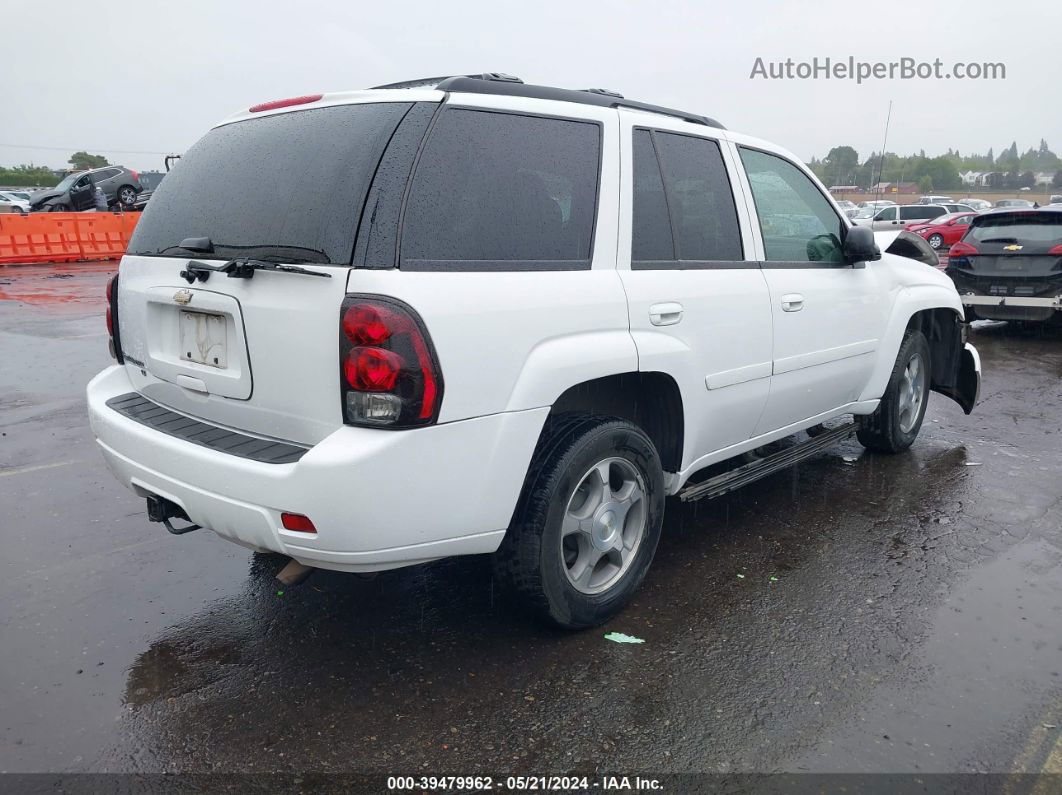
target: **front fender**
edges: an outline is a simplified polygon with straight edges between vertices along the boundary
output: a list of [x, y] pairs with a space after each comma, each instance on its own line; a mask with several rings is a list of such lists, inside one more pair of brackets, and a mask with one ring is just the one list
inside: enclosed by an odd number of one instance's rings
[[955, 385], [950, 387], [939, 387], [934, 390], [952, 399], [959, 404], [967, 415], [971, 414], [979, 399], [981, 384], [981, 366], [979, 354], [972, 344], [966, 343], [962, 352], [960, 368]]
[[[894, 302], [887, 327], [879, 345], [877, 362], [866, 387], [860, 395], [860, 401], [881, 399], [887, 386], [905, 333], [913, 316], [918, 312], [934, 309], [946, 309], [954, 312], [960, 321], [964, 316], [961, 300], [949, 279], [946, 285], [930, 281], [920, 284], [901, 288]], [[913, 266], [929, 270], [926, 266], [910, 261]]]

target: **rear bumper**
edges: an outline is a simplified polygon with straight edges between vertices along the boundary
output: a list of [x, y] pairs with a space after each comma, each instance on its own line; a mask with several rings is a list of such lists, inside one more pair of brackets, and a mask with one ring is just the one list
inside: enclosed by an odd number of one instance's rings
[[1045, 308], [1057, 310], [1062, 310], [1062, 296], [1044, 297], [999, 296], [967, 294], [960, 296], [963, 304], [967, 306], [1002, 307]]
[[[123, 367], [112, 366], [91, 381], [87, 390], [90, 424], [109, 468], [121, 482], [142, 496], [157, 494], [181, 506], [195, 523], [241, 545], [284, 553], [308, 565], [347, 571], [377, 571], [453, 555], [493, 552], [499, 546], [516, 504], [533, 451], [549, 408], [505, 413], [407, 431], [387, 431], [348, 427], [339, 428], [291, 464], [269, 464], [203, 447], [140, 424], [105, 405], [108, 400], [133, 390]], [[306, 514], [318, 529], [316, 535], [289, 531], [280, 526], [281, 511]]]

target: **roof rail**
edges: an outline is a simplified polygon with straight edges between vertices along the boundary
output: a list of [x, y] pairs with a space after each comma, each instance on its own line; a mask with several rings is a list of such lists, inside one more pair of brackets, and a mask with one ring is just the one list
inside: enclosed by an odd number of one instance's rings
[[508, 95], [569, 102], [606, 107], [635, 109], [679, 118], [689, 122], [717, 128], [724, 129], [717, 121], [701, 115], [626, 99], [611, 92], [600, 90], [574, 90], [512, 82], [503, 82], [492, 79], [485, 80], [479, 77], [456, 76], [437, 83], [436, 88], [440, 91]]
[[627, 99], [620, 94], [606, 89], [595, 88], [575, 90], [529, 84], [525, 84], [520, 78], [502, 73], [484, 73], [476, 75], [461, 75], [408, 81], [373, 87], [380, 89], [426, 87], [431, 86], [441, 91], [516, 96], [569, 102], [604, 107], [633, 109], [675, 117], [693, 123], [725, 130], [719, 122], [702, 115]]
[[450, 75], [446, 76], [431, 77], [398, 82], [371, 87], [370, 90], [385, 89], [403, 89], [425, 87], [434, 87], [446, 80], [456, 77], [462, 77], [490, 81], [519, 83], [523, 82], [520, 78], [502, 73], [481, 73], [483, 74], [454, 76]]

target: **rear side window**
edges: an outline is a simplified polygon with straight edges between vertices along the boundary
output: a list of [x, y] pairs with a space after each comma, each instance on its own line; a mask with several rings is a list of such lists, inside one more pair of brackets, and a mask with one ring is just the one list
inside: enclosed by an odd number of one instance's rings
[[899, 208], [900, 220], [909, 220], [928, 219], [940, 216], [946, 213], [945, 208], [935, 205], [915, 205], [911, 206], [903, 206]]
[[743, 259], [740, 231], [732, 191], [718, 144], [711, 140], [678, 134], [636, 129], [634, 133], [634, 191], [632, 229], [632, 268], [688, 267], [703, 263], [739, 261]]
[[400, 267], [409, 270], [495, 270], [584, 269], [590, 266], [600, 167], [601, 126], [596, 123], [489, 111], [449, 108], [440, 114], [421, 153], [404, 210], [400, 248]]
[[372, 103], [303, 110], [232, 123], [212, 130], [184, 154], [153, 194], [130, 242], [130, 254], [188, 256], [188, 252], [176, 247], [188, 237], [210, 237], [218, 258], [250, 257], [292, 262], [350, 264], [355, 235], [367, 191], [382, 153], [397, 125], [413, 105], [409, 103]]

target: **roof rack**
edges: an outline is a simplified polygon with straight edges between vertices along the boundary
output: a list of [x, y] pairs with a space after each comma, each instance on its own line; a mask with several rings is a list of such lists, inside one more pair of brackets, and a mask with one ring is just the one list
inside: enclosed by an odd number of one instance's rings
[[456, 77], [464, 77], [489, 81], [522, 83], [521, 78], [502, 73], [483, 73], [481, 74], [455, 76], [451, 75], [416, 79], [370, 87], [370, 90], [385, 89], [404, 89], [426, 87], [434, 87], [446, 80]]
[[693, 123], [721, 129], [726, 129], [718, 121], [702, 115], [627, 99], [620, 94], [606, 89], [595, 88], [575, 90], [529, 84], [525, 84], [520, 78], [502, 73], [484, 73], [475, 75], [463, 75], [412, 80], [373, 87], [379, 89], [393, 89], [423, 87], [433, 87], [441, 91], [516, 96], [568, 102], [603, 107], [635, 109], [674, 117]]

